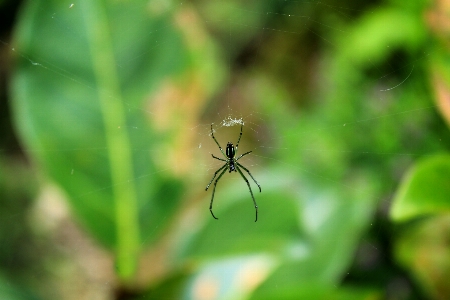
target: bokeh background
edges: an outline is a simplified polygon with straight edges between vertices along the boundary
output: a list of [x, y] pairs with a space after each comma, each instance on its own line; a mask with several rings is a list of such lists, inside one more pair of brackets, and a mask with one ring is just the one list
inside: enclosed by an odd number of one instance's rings
[[[1, 0], [0, 5], [0, 131], [0, 299], [450, 299], [450, 255], [450, 4], [446, 0], [325, 1], [185, 1]], [[241, 123], [244, 129], [239, 152], [253, 151], [240, 161], [262, 186], [261, 194], [250, 179], [259, 209], [259, 220], [254, 222], [255, 212], [248, 188], [239, 175], [226, 173], [218, 183], [214, 203], [215, 221], [208, 210], [213, 188], [205, 192], [205, 186], [222, 163], [210, 157], [221, 153], [210, 136], [211, 123], [221, 147], [238, 139]]]

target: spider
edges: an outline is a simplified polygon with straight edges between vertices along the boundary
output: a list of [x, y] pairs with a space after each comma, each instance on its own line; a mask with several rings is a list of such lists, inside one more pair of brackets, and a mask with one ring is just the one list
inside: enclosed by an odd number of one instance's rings
[[242, 129], [243, 125], [241, 123], [241, 129], [240, 134], [235, 148], [232, 143], [228, 141], [226, 148], [226, 155], [222, 148], [214, 136], [213, 131], [213, 126], [211, 123], [211, 135], [214, 140], [218, 146], [221, 152], [226, 159], [219, 158], [211, 154], [213, 158], [225, 162], [225, 164], [215, 172], [213, 177], [207, 186], [205, 190], [207, 191], [215, 177], [220, 171], [220, 174], [214, 183], [214, 187], [210, 204], [210, 211], [214, 219], [218, 219], [213, 213], [212, 208], [214, 196], [215, 191], [217, 183], [226, 171], [228, 169], [230, 174], [232, 171], [239, 172], [247, 184], [253, 201], [256, 212], [256, 217], [255, 222], [257, 221], [258, 213], [258, 208], [251, 188], [249, 182], [240, 169], [241, 168], [245, 170], [250, 176], [259, 188], [261, 193], [261, 187], [251, 174], [249, 170], [239, 163], [238, 164], [238, 160], [246, 155], [251, 153], [252, 151], [247, 152], [243, 154], [236, 158], [235, 157], [237, 153], [240, 140], [242, 136]]

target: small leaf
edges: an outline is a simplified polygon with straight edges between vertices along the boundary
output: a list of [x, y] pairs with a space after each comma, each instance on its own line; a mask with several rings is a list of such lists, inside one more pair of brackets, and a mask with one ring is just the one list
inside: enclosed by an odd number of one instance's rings
[[396, 221], [404, 221], [427, 214], [433, 214], [446, 212], [450, 212], [450, 155], [437, 155], [420, 162], [409, 171], [406, 177], [403, 181], [395, 197], [391, 212], [391, 218]]

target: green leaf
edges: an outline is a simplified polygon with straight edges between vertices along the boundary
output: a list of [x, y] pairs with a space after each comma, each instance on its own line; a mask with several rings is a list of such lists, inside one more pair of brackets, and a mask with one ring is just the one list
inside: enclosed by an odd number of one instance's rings
[[[178, 234], [185, 239], [177, 249], [180, 261], [191, 260], [199, 262], [238, 255], [257, 253], [261, 251], [275, 251], [285, 250], [286, 245], [291, 245], [295, 238], [299, 233], [297, 216], [299, 209], [292, 194], [278, 191], [286, 184], [293, 181], [291, 176], [278, 177], [286, 179], [285, 184], [278, 184], [270, 182], [270, 176], [276, 174], [283, 176], [274, 171], [262, 174], [254, 169], [251, 174], [263, 185], [261, 194], [253, 182], [250, 183], [259, 209], [258, 219], [255, 223], [255, 209], [247, 186], [238, 173], [226, 174], [228, 178], [233, 177], [231, 185], [227, 185], [223, 178], [216, 189], [213, 207], [214, 214], [219, 220], [213, 219], [209, 212], [191, 223], [190, 228], [183, 228], [185, 232]], [[211, 199], [212, 190], [207, 190], [201, 203], [208, 204]]]
[[409, 223], [408, 226], [403, 227], [395, 242], [394, 254], [397, 262], [415, 278], [415, 282], [420, 286], [423, 292], [427, 294], [428, 299], [450, 299], [450, 287], [447, 280], [450, 276], [450, 245], [448, 237], [450, 236], [450, 214], [441, 214], [433, 217], [421, 219], [416, 222]]
[[[197, 26], [188, 5], [149, 5], [148, 1], [128, 3], [121, 1], [81, 1], [69, 6], [65, 1], [28, 1], [20, 14], [13, 49], [17, 55], [17, 65], [12, 82], [13, 110], [15, 123], [27, 153], [49, 177], [64, 189], [73, 208], [80, 220], [101, 243], [115, 251], [119, 275], [123, 278], [130, 278], [134, 272], [141, 247], [155, 240], [171, 219], [181, 198], [183, 186], [173, 165], [167, 161], [164, 149], [171, 148], [174, 156], [186, 152], [184, 147], [173, 147], [178, 136], [184, 132], [190, 116], [195, 115], [224, 74], [214, 61], [214, 50], [211, 43], [201, 30], [190, 30]], [[179, 105], [180, 95], [187, 95], [186, 103]], [[163, 99], [155, 95], [172, 95]], [[172, 125], [173, 116], [179, 116]], [[190, 27], [184, 26], [188, 20]]]
[[381, 292], [374, 289], [355, 287], [325, 287], [320, 284], [304, 284], [294, 284], [287, 288], [274, 288], [265, 292], [264, 294], [259, 294], [251, 299], [270, 300], [280, 300], [303, 299], [309, 299], [326, 300], [330, 299], [337, 300], [373, 300], [384, 299]]
[[[215, 220], [208, 213], [197, 219], [183, 233], [179, 233], [178, 259], [179, 263], [187, 263], [191, 268], [198, 265], [198, 269], [185, 289], [187, 299], [198, 299], [196, 292], [207, 279], [217, 284], [216, 296], [222, 299], [237, 299], [236, 295], [256, 299], [272, 290], [275, 285], [281, 289], [290, 289], [294, 287], [304, 289], [313, 284], [331, 288], [337, 284], [352, 258], [352, 253], [363, 225], [367, 220], [371, 210], [364, 198], [347, 193], [343, 198], [338, 191], [323, 189], [319, 192], [308, 183], [308, 179], [283, 169], [270, 168], [263, 173], [252, 170], [252, 173], [262, 186], [262, 193], [256, 192], [255, 196], [259, 209], [258, 221], [254, 222], [254, 208], [245, 183], [237, 177], [233, 185], [222, 184], [220, 190], [216, 191], [213, 209], [219, 220]], [[250, 278], [248, 282], [242, 282], [242, 275]], [[202, 203], [209, 203], [210, 193]]]
[[[396, 48], [403, 47], [409, 50], [416, 49], [421, 46], [427, 34], [417, 15], [400, 9], [382, 7], [369, 14], [364, 15], [352, 29], [350, 34], [346, 33], [340, 41], [340, 48], [347, 62], [350, 61], [359, 66], [367, 65], [367, 59], [370, 58], [372, 63], [378, 63], [387, 57]], [[396, 31], [391, 29], [396, 27]]]
[[17, 286], [13, 284], [5, 277], [0, 272], [0, 299], [17, 300], [36, 300], [40, 299], [33, 294], [28, 291], [25, 287], [21, 286]]
[[450, 155], [444, 154], [424, 159], [415, 165], [407, 174], [400, 186], [395, 196], [390, 214], [392, 219], [396, 221], [405, 221], [428, 214], [438, 214], [450, 212]]

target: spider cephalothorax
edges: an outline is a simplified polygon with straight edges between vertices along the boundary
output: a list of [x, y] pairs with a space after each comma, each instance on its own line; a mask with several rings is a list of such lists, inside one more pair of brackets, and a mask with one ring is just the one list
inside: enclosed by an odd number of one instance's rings
[[210, 211], [213, 217], [218, 220], [214, 215], [212, 211], [212, 207], [216, 185], [219, 180], [228, 169], [230, 174], [233, 171], [238, 172], [243, 178], [247, 184], [249, 188], [254, 204], [256, 212], [256, 217], [255, 222], [257, 221], [258, 215], [258, 207], [254, 198], [252, 190], [248, 181], [240, 169], [241, 168], [245, 170], [250, 176], [259, 188], [261, 193], [261, 188], [257, 181], [253, 177], [248, 169], [247, 169], [239, 163], [237, 161], [244, 156], [252, 152], [252, 151], [247, 152], [241, 155], [237, 158], [235, 158], [238, 150], [238, 146], [242, 135], [242, 123], [241, 128], [240, 135], [236, 144], [236, 148], [230, 141], [227, 144], [225, 153], [218, 142], [214, 136], [213, 129], [211, 123], [211, 135], [214, 140], [218, 146], [221, 152], [226, 159], [219, 158], [213, 155], [211, 156], [214, 158], [225, 162], [225, 164], [215, 172], [214, 176], [206, 187], [206, 191], [207, 191], [212, 182], [220, 171], [220, 174], [214, 183], [214, 187], [210, 204]]

